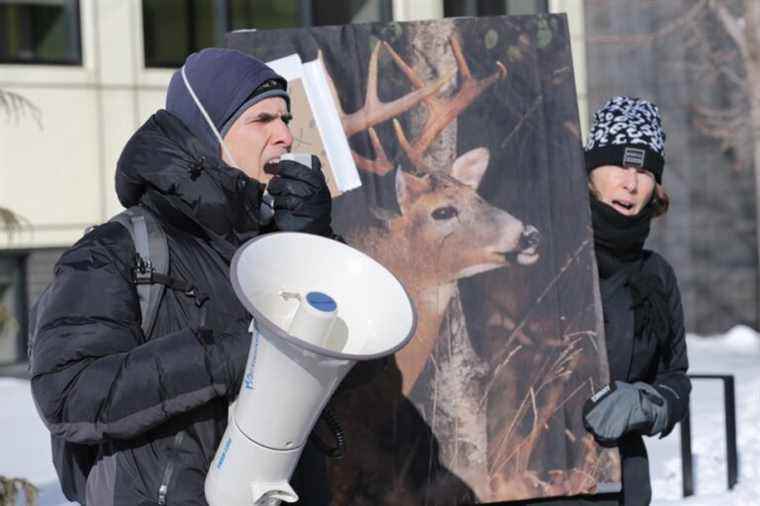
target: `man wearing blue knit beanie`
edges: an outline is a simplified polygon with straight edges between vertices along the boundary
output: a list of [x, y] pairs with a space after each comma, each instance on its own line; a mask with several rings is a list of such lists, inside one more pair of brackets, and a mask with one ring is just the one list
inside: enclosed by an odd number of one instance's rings
[[[267, 231], [299, 231], [332, 237], [330, 195], [317, 158], [312, 156], [312, 168], [280, 158], [291, 149], [289, 99], [285, 80], [259, 60], [234, 50], [210, 48], [191, 55], [173, 76], [166, 96], [166, 108], [153, 114], [128, 141], [117, 163], [115, 183], [117, 196], [124, 207], [137, 210], [164, 232], [169, 264], [164, 274], [145, 259], [127, 227], [114, 220], [95, 227], [59, 259], [46, 303], [38, 309], [31, 349], [32, 389], [38, 411], [51, 432], [54, 464], [67, 499], [92, 506], [178, 505], [205, 506], [204, 479], [228, 422], [228, 407], [241, 385], [251, 340], [249, 313], [236, 298], [228, 275], [233, 253], [247, 240]], [[305, 505], [329, 505], [325, 462], [308, 443], [291, 483]], [[165, 285], [150, 324], [146, 325], [142, 284]]]
[[[293, 139], [287, 125], [290, 120], [287, 82], [261, 61], [235, 50], [210, 48], [189, 56], [182, 68], [173, 75], [167, 92], [166, 110], [178, 117], [198, 139], [230, 166], [238, 168], [251, 178], [264, 184], [277, 172], [267, 189], [274, 199], [276, 227], [281, 230], [302, 231], [331, 237], [330, 220], [331, 202], [328, 189], [316, 157], [311, 158], [316, 170], [311, 170], [293, 161], [280, 161], [280, 156], [289, 151]], [[272, 214], [266, 206], [271, 201], [265, 201], [261, 212]], [[306, 192], [308, 198], [293, 198]]]

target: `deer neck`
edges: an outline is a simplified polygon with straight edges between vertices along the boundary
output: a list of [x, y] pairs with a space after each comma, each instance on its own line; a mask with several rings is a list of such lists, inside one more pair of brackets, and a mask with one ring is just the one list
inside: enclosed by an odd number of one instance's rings
[[418, 314], [418, 333], [423, 335], [436, 336], [440, 333], [440, 325], [446, 310], [451, 300], [455, 295], [457, 291], [457, 284], [454, 282], [441, 285], [428, 287], [421, 290], [416, 290], [412, 287], [408, 288], [415, 303]]
[[430, 273], [423, 263], [430, 257], [424, 253], [411, 247], [412, 241], [406, 241], [404, 235], [383, 229], [372, 229], [359, 236], [350, 238], [349, 243], [366, 252], [392, 272], [402, 283], [414, 302], [417, 315], [417, 325], [415, 336], [408, 345], [396, 355], [398, 365], [403, 373], [403, 393], [408, 394], [421, 373], [427, 358], [433, 351], [441, 331], [441, 325], [447, 308], [458, 289], [455, 279], [442, 280], [439, 273]]
[[431, 270], [427, 264], [434, 252], [424, 251], [424, 245], [407, 236], [400, 223], [393, 223], [389, 229], [378, 227], [367, 230], [355, 237], [349, 237], [349, 243], [368, 254], [392, 272], [403, 284], [406, 289], [418, 304], [424, 303], [427, 307], [436, 308], [442, 305], [441, 313], [456, 290], [456, 277], [450, 273], [444, 273], [439, 269]]
[[417, 326], [415, 335], [411, 342], [396, 355], [397, 363], [403, 374], [402, 389], [404, 395], [409, 395], [413, 387], [423, 370], [428, 358], [435, 351], [435, 345], [438, 341], [447, 307], [457, 291], [456, 282], [427, 287], [422, 289], [413, 285], [407, 287], [410, 295], [414, 301], [417, 315]]

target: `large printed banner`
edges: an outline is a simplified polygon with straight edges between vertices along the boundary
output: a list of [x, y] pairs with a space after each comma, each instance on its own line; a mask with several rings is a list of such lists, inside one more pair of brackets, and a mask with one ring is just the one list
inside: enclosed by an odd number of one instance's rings
[[335, 228], [352, 244], [393, 270], [412, 296], [418, 313], [417, 334], [390, 364], [358, 364], [332, 402], [347, 435], [346, 457], [328, 464], [334, 505], [431, 505], [484, 503], [618, 490], [620, 479], [618, 453], [597, 447], [581, 425], [582, 403], [607, 380], [606, 354], [594, 259], [568, 33], [564, 16], [523, 16], [519, 17], [459, 18], [427, 22], [352, 25], [288, 30], [232, 32], [226, 44], [270, 62], [292, 82], [295, 151], [312, 151], [322, 157], [334, 197]]

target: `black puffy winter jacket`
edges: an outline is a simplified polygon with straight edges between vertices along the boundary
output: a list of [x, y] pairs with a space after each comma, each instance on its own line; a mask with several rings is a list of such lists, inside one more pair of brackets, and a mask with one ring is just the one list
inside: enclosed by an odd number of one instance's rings
[[[688, 408], [691, 384], [687, 375], [688, 361], [686, 349], [684, 319], [680, 293], [676, 277], [670, 264], [661, 256], [655, 252], [644, 249], [641, 260], [601, 281], [600, 286], [603, 306], [608, 360], [612, 381], [636, 382], [641, 381], [654, 385], [667, 401], [669, 410], [669, 423], [660, 437], [665, 437], [684, 416]], [[633, 300], [629, 279], [632, 274], [656, 276], [661, 283], [667, 305], [665, 310], [669, 317], [669, 334], [667, 339], [659, 339], [650, 331], [645, 330], [641, 335], [635, 335]], [[629, 433], [619, 445], [622, 460], [624, 505], [629, 506], [649, 505], [651, 498], [651, 488], [647, 453], [641, 434]]]
[[[114, 222], [98, 226], [63, 254], [56, 267], [48, 305], [39, 316], [39, 328], [32, 352], [32, 392], [39, 411], [57, 442], [91, 452], [88, 461], [59, 462], [57, 467], [69, 468], [70, 475], [80, 471], [86, 483], [62, 483], [69, 497], [92, 506], [181, 505], [204, 505], [203, 480], [227, 424], [228, 404], [239, 388], [250, 343], [249, 315], [235, 297], [229, 279], [229, 263], [237, 247], [260, 232], [256, 218], [261, 185], [222, 162], [199, 143], [176, 117], [162, 110], [149, 119], [127, 143], [117, 166], [116, 191], [123, 206], [143, 205], [157, 215], [167, 235], [170, 255], [170, 276], [188, 282], [209, 298], [199, 307], [200, 299], [167, 289], [161, 301], [153, 335], [143, 336], [137, 292], [130, 278], [136, 250], [127, 230]], [[302, 471], [318, 481], [321, 469]], [[212, 332], [198, 332], [203, 323]]]

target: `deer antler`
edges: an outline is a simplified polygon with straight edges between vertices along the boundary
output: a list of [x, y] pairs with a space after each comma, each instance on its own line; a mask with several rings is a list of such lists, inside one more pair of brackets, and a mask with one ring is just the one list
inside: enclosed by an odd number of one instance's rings
[[[372, 52], [368, 68], [368, 82], [364, 104], [358, 111], [348, 114], [342, 108], [332, 77], [327, 73], [327, 80], [341, 119], [346, 136], [350, 137], [356, 133], [367, 130], [376, 158], [371, 160], [351, 151], [357, 166], [364, 171], [382, 175], [394, 168], [386, 153], [373, 126], [390, 119], [394, 119], [394, 128], [402, 148], [415, 166], [422, 167], [422, 156], [439, 133], [486, 89], [497, 80], [505, 78], [508, 70], [502, 63], [497, 61], [498, 70], [490, 76], [480, 81], [473, 77], [462, 53], [460, 44], [455, 37], [450, 42], [463, 82], [456, 96], [449, 99], [444, 99], [434, 96], [444, 84], [451, 80], [455, 73], [446, 75], [431, 83], [425, 84], [392, 48], [388, 43], [382, 41], [376, 45]], [[415, 86], [416, 90], [390, 102], [382, 102], [378, 95], [378, 64], [380, 51], [384, 46], [401, 70]], [[408, 141], [396, 117], [412, 108], [424, 100], [430, 110], [430, 118], [423, 131], [413, 145]], [[322, 61], [321, 50], [318, 57]]]
[[[423, 99], [429, 109], [429, 118], [421, 134], [413, 143], [409, 142], [399, 122], [395, 118], [393, 124], [401, 146], [413, 164], [418, 167], [423, 165], [422, 159], [425, 152], [441, 131], [480, 95], [497, 80], [506, 78], [507, 72], [506, 66], [499, 61], [495, 62], [498, 68], [495, 73], [479, 81], [473, 77], [461, 50], [461, 46], [457, 38], [452, 38], [450, 42], [457, 65], [463, 80], [459, 90], [454, 97], [443, 99], [439, 97], [427, 96]], [[419, 90], [424, 84], [414, 72], [393, 49], [389, 47], [390, 54], [404, 73]]]
[[382, 146], [378, 135], [373, 127], [369, 127], [368, 132], [371, 144], [375, 153], [376, 159], [365, 158], [352, 150], [352, 155], [357, 166], [362, 170], [380, 175], [384, 175], [395, 167], [389, 159]]
[[[378, 64], [380, 51], [383, 47], [394, 52], [386, 42], [382, 41], [376, 45], [371, 54], [368, 70], [368, 82], [364, 105], [357, 111], [347, 114], [341, 104], [332, 78], [326, 72], [328, 84], [339, 113], [346, 136], [350, 137], [356, 133], [367, 130], [376, 156], [374, 160], [362, 156], [352, 150], [353, 157], [358, 167], [365, 171], [382, 175], [393, 169], [393, 165], [382, 147], [378, 136], [373, 126], [392, 118], [412, 108], [425, 98], [437, 92], [451, 77], [447, 76], [427, 85], [421, 85], [413, 92], [389, 102], [383, 102], [379, 99], [378, 90]], [[318, 54], [318, 59], [323, 62], [321, 49]]]
[[343, 113], [342, 119], [345, 132], [348, 137], [401, 114], [413, 107], [421, 101], [437, 92], [451, 77], [446, 76], [434, 82], [420, 86], [415, 91], [389, 102], [382, 102], [378, 95], [378, 64], [380, 48], [385, 47], [393, 55], [394, 51], [386, 42], [382, 41], [375, 46], [371, 55], [368, 72], [367, 90], [364, 104], [362, 108], [350, 114]]

